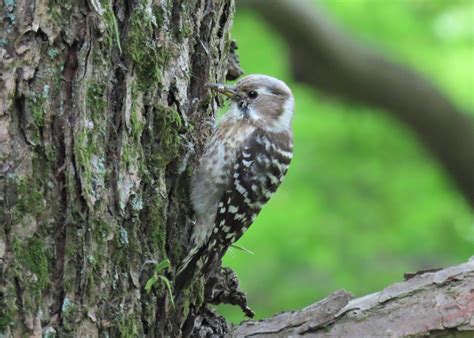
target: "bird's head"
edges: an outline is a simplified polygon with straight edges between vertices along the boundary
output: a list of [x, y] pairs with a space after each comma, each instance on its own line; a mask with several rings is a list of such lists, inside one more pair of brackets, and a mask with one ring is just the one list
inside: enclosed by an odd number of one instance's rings
[[231, 111], [233, 114], [246, 119], [255, 124], [271, 131], [281, 131], [290, 129], [294, 107], [294, 100], [292, 92], [284, 82], [270, 76], [254, 74], [245, 77], [238, 81], [235, 86], [222, 84], [207, 84], [208, 87], [229, 97], [232, 101]]

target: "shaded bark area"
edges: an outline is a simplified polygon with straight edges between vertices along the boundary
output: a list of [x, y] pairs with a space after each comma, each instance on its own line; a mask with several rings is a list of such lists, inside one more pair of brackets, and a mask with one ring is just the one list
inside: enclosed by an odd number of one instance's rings
[[[227, 71], [227, 57], [231, 48], [230, 33], [234, 8], [233, 0], [114, 0], [46, 1], [10, 0], [1, 2], [0, 56], [1, 60], [0, 131], [0, 332], [6, 336], [41, 335], [109, 336], [178, 335], [192, 308], [205, 313], [203, 281], [198, 280], [184, 297], [185, 302], [174, 307], [166, 281], [172, 282], [174, 268], [185, 255], [192, 215], [188, 199], [188, 183], [192, 167], [213, 123], [214, 102], [203, 85], [209, 81], [223, 81]], [[169, 258], [172, 267], [159, 271], [155, 268]]]
[[413, 71], [392, 61], [361, 43], [351, 38], [331, 21], [323, 11], [308, 0], [275, 0], [270, 7], [266, 0], [242, 1], [242, 3], [251, 6], [282, 36], [289, 45], [292, 70], [295, 79], [308, 84], [320, 90], [360, 103], [377, 106], [386, 109], [412, 129], [422, 142], [442, 165], [470, 204], [474, 207], [474, 120], [469, 114], [460, 110], [444, 95], [428, 81]]
[[343, 290], [334, 293], [323, 300], [297, 311], [284, 312], [273, 317], [259, 321], [247, 321], [233, 328], [231, 335], [239, 337], [264, 337], [306, 335], [313, 337], [335, 337], [426, 336], [439, 336], [472, 337], [474, 333], [474, 259], [466, 263], [433, 272], [418, 274], [403, 282], [394, 284], [379, 292], [359, 298], [353, 299], [350, 293]]

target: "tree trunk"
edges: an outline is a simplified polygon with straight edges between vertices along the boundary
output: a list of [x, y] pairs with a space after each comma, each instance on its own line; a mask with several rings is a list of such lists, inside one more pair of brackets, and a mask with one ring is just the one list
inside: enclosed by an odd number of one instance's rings
[[[2, 205], [0, 217], [0, 332], [7, 336], [42, 335], [108, 336], [178, 335], [185, 319], [202, 304], [204, 291], [200, 280], [173, 308], [173, 296], [167, 285], [172, 279], [172, 272], [185, 253], [192, 216], [188, 198], [188, 183], [192, 167], [212, 126], [214, 102], [203, 85], [209, 81], [223, 81], [226, 74], [234, 5], [233, 0], [87, 0], [35, 0], [3, 0], [0, 6], [2, 16], [0, 38], [1, 75], [0, 112], [0, 201]], [[171, 268], [160, 270], [167, 258], [171, 261]]]

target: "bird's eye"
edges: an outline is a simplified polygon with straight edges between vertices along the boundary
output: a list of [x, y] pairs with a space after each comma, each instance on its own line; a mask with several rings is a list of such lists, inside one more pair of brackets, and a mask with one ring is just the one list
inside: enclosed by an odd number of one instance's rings
[[249, 91], [248, 93], [248, 97], [252, 99], [255, 99], [258, 95], [257, 91]]

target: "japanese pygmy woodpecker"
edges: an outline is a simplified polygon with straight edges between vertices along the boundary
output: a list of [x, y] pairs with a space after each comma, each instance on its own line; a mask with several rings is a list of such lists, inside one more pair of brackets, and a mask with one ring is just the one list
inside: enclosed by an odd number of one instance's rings
[[262, 75], [250, 75], [238, 81], [235, 86], [220, 84], [208, 84], [209, 88], [227, 96], [231, 99], [230, 109], [222, 118], [205, 146], [200, 162], [193, 175], [191, 186], [191, 200], [196, 216], [196, 222], [192, 233], [190, 251], [177, 271], [176, 286], [181, 287], [199, 272], [206, 274], [218, 263], [230, 245], [239, 239], [252, 223], [265, 203], [269, 200], [284, 178], [292, 158], [293, 140], [291, 125], [294, 107], [294, 99], [291, 91], [285, 83], [273, 77]]

